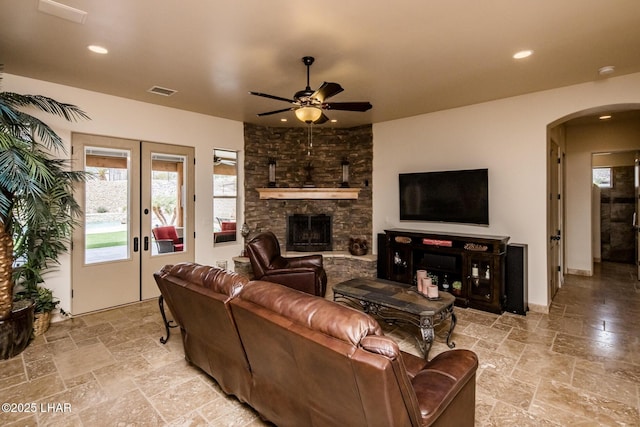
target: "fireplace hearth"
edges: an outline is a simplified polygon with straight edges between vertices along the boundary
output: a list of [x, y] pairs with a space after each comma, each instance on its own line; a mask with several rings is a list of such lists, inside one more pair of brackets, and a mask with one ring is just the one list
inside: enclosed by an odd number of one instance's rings
[[311, 215], [303, 214], [294, 214], [288, 216], [287, 225], [287, 240], [286, 247], [287, 251], [303, 251], [307, 252], [314, 251], [332, 251], [332, 224], [330, 215], [322, 214]]

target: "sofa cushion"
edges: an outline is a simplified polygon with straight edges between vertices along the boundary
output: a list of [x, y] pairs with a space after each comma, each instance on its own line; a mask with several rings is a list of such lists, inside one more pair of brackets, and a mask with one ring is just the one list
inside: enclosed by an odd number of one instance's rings
[[228, 302], [237, 296], [248, 279], [240, 275], [213, 267], [199, 265], [192, 262], [166, 266], [154, 275], [159, 288], [175, 320], [180, 327], [186, 359], [203, 370], [217, 381], [222, 389], [228, 394], [233, 394], [243, 401], [248, 401], [250, 393], [251, 379], [250, 368], [240, 338], [237, 333], [235, 322], [228, 307]]
[[322, 298], [310, 298], [308, 294], [297, 291], [292, 292], [286, 287], [276, 286], [272, 283], [263, 281], [254, 281], [242, 291], [241, 299], [248, 301], [277, 313], [298, 324], [349, 343], [355, 346], [359, 345], [362, 338], [371, 335], [382, 335], [382, 331], [378, 323], [370, 316], [364, 313], [335, 303]]
[[[409, 414], [397, 376], [410, 388], [409, 380], [403, 369], [395, 369], [393, 365], [402, 359], [388, 357], [397, 347], [390, 338], [384, 337], [377, 322], [369, 315], [340, 304], [269, 282], [253, 281], [245, 286], [238, 297], [229, 302], [251, 367], [253, 382], [251, 404], [263, 416], [280, 427], [308, 425], [338, 425], [378, 427], [417, 425], [411, 419], [420, 419], [416, 404], [415, 417]], [[367, 343], [388, 355], [365, 350], [361, 341], [367, 342], [367, 337], [372, 338]]]
[[248, 278], [233, 272], [190, 262], [186, 262], [173, 265], [165, 266], [162, 270], [162, 274], [176, 277], [188, 282], [204, 287], [218, 293], [225, 294], [230, 298], [236, 296], [244, 284], [248, 283]]

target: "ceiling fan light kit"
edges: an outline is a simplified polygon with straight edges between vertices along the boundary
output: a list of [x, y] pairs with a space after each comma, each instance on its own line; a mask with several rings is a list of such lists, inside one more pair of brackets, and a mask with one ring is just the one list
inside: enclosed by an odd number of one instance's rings
[[314, 58], [310, 56], [306, 56], [301, 59], [307, 68], [307, 84], [305, 89], [295, 93], [292, 99], [267, 94], [258, 92], [248, 92], [253, 95], [286, 102], [293, 104], [292, 107], [257, 114], [258, 117], [282, 113], [293, 110], [298, 120], [308, 124], [312, 123], [317, 124], [321, 124], [329, 121], [329, 118], [324, 114], [322, 110], [334, 110], [364, 112], [372, 108], [372, 105], [368, 102], [325, 102], [326, 99], [336, 95], [344, 90], [338, 83], [328, 82], [324, 82], [319, 89], [313, 91], [310, 86], [310, 66], [314, 63]]
[[322, 112], [319, 107], [309, 106], [303, 106], [303, 107], [296, 109], [295, 112], [296, 117], [301, 121], [307, 123], [312, 123], [317, 121], [322, 116]]

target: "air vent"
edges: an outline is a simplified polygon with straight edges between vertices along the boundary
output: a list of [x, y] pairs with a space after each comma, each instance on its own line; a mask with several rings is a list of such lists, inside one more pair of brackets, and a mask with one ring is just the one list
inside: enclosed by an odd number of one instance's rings
[[152, 86], [148, 91], [148, 92], [159, 95], [166, 96], [170, 96], [176, 93], [178, 91], [171, 89], [165, 88], [157, 86]]

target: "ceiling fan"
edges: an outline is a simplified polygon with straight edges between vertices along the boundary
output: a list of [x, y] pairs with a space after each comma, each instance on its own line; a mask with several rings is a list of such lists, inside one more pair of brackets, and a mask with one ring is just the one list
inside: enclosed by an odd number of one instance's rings
[[224, 165], [231, 166], [235, 166], [237, 162], [236, 159], [224, 158], [225, 157], [214, 156], [214, 166]]
[[310, 67], [314, 62], [314, 57], [306, 56], [301, 59], [307, 68], [307, 84], [305, 89], [295, 93], [292, 99], [267, 94], [258, 92], [248, 92], [253, 95], [283, 101], [294, 105], [293, 106], [273, 111], [256, 114], [259, 117], [276, 114], [288, 111], [294, 111], [298, 119], [306, 123], [322, 124], [330, 119], [321, 110], [337, 110], [363, 112], [373, 108], [370, 102], [324, 102], [329, 98], [336, 95], [344, 90], [338, 83], [329, 82], [325, 82], [315, 91], [310, 88], [309, 79]]

